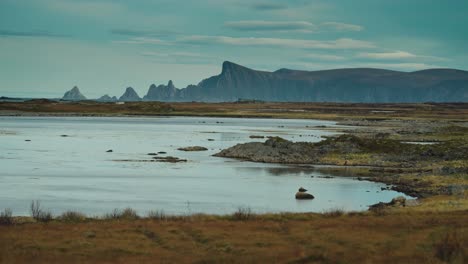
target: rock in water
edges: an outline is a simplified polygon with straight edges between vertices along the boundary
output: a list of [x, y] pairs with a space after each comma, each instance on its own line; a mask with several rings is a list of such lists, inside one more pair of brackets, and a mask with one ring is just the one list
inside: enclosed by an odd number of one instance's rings
[[315, 197], [311, 194], [304, 192], [297, 192], [295, 196], [295, 198], [299, 200], [314, 199]]
[[177, 157], [169, 156], [165, 157], [154, 157], [152, 158], [158, 162], [165, 162], [174, 163], [183, 162], [187, 162], [187, 160], [185, 159], [181, 159]]
[[119, 99], [119, 101], [128, 102], [134, 102], [141, 101], [141, 99], [134, 89], [132, 87], [128, 87], [124, 93]]
[[208, 150], [207, 148], [199, 146], [190, 146], [192, 147], [188, 147], [178, 148], [178, 150], [183, 151], [204, 151]]
[[66, 92], [62, 98], [63, 100], [76, 101], [82, 100], [86, 100], [87, 98], [82, 94], [81, 93], [77, 86], [74, 86], [71, 90]]

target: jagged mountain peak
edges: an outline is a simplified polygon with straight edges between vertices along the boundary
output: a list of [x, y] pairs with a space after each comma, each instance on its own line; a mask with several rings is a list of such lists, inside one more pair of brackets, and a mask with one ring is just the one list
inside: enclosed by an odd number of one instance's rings
[[228, 61], [224, 61], [222, 65], [222, 73], [220, 74], [225, 74], [229, 72], [235, 72], [247, 70], [252, 70], [244, 66], [242, 66], [238, 64]]
[[82, 100], [86, 100], [87, 98], [82, 94], [77, 86], [74, 86], [71, 90], [67, 91], [62, 98], [62, 99], [66, 100], [77, 101]]
[[174, 89], [175, 87], [172, 80], [169, 80], [169, 81], [167, 85], [169, 88]]
[[131, 87], [127, 87], [125, 92], [127, 93], [128, 92], [134, 93], [132, 92], [136, 93], [134, 89]]
[[131, 87], [127, 87], [124, 93], [119, 99], [119, 101], [125, 101], [129, 102], [136, 101], [141, 101], [141, 99], [134, 89]]

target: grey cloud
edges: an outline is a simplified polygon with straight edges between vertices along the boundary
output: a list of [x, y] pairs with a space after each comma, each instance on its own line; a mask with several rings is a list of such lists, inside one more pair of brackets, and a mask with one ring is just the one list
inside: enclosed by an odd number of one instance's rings
[[339, 31], [362, 31], [364, 28], [362, 26], [358, 25], [344, 23], [336, 22], [323, 22], [325, 23], [321, 23], [321, 27], [326, 28], [327, 28]]
[[179, 33], [174, 31], [166, 30], [138, 30], [128, 29], [116, 28], [110, 30], [111, 34], [118, 35], [136, 37], [161, 37], [174, 35], [181, 34]]
[[288, 7], [288, 6], [283, 4], [269, 3], [256, 3], [258, 4], [254, 4], [250, 7], [255, 10], [264, 11], [276, 10], [287, 9]]
[[237, 30], [244, 31], [284, 31], [288, 30], [288, 31], [292, 30], [297, 31], [308, 31], [312, 32], [316, 29], [315, 25], [309, 22], [303, 21], [273, 21], [251, 20], [246, 21], [233, 21], [224, 23], [226, 27]]
[[365, 29], [362, 26], [353, 24], [349, 24], [337, 22], [327, 22], [321, 23], [317, 25], [311, 23], [307, 21], [275, 21], [253, 20], [242, 20], [240, 21], [230, 21], [225, 23], [224, 26], [231, 29], [242, 31], [292, 31], [308, 33], [316, 32], [321, 31], [361, 31]]
[[305, 55], [304, 55], [302, 59], [304, 61], [313, 61], [317, 60], [322, 61], [339, 61], [347, 59], [345, 57], [331, 54], [318, 54], [310, 53]]
[[1, 30], [0, 28], [0, 36], [7, 37], [49, 37], [58, 38], [65, 37], [69, 37], [69, 35], [57, 34], [46, 31], [21, 31], [5, 30]]
[[352, 49], [375, 48], [374, 44], [370, 42], [345, 38], [328, 41], [315, 40], [297, 39], [267, 38], [243, 37], [212, 36], [193, 35], [194, 36], [189, 36], [178, 39], [177, 42], [191, 44], [218, 44], [238, 46], [264, 46], [281, 47], [307, 49]]
[[369, 59], [376, 60], [412, 60], [414, 59], [430, 61], [445, 61], [448, 59], [434, 56], [429, 56], [417, 55], [409, 52], [403, 51], [397, 50], [399, 51], [385, 52], [366, 52], [357, 54], [356, 57], [359, 58]]
[[112, 41], [113, 43], [120, 44], [148, 44], [165, 45], [169, 45], [169, 42], [158, 38], [146, 37], [134, 37], [128, 40], [116, 40]]

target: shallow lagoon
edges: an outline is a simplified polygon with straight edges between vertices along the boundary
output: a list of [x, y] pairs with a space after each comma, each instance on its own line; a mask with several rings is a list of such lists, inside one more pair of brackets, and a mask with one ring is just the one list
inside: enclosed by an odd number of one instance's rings
[[[366, 210], [367, 206], [382, 201], [388, 201], [401, 194], [393, 191], [381, 191], [382, 184], [355, 180], [349, 177], [325, 174], [314, 169], [241, 161], [210, 156], [220, 150], [242, 142], [261, 141], [266, 139], [250, 139], [249, 135], [279, 136], [296, 141], [320, 141], [322, 136], [333, 133], [313, 128], [319, 126], [336, 127], [335, 122], [308, 120], [208, 118], [184, 117], [157, 117], [153, 118], [127, 117], [0, 117], [0, 208], [12, 208], [14, 215], [29, 215], [29, 205], [32, 200], [40, 200], [43, 206], [57, 214], [67, 210], [76, 210], [92, 215], [101, 215], [115, 208], [132, 207], [142, 214], [150, 210], [161, 210], [169, 214], [184, 214], [199, 213], [222, 214], [231, 213], [241, 207], [249, 207], [256, 212], [320, 212], [337, 208], [347, 210]], [[189, 160], [185, 163], [143, 162], [152, 158], [147, 153], [165, 151], [158, 156], [173, 156]], [[302, 185], [317, 198], [310, 201], [298, 201], [294, 199], [295, 192]], [[209, 151], [195, 152], [182, 152], [176, 148], [195, 145], [207, 147]], [[324, 176], [334, 176], [334, 178], [319, 178]]]

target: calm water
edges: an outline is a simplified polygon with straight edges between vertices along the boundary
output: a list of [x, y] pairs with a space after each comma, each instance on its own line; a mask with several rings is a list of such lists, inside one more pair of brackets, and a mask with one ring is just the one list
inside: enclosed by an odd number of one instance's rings
[[[100, 215], [115, 208], [132, 207], [142, 214], [150, 210], [160, 210], [172, 214], [204, 213], [223, 214], [230, 213], [241, 207], [248, 207], [257, 212], [291, 212], [322, 211], [337, 208], [348, 210], [366, 210], [368, 205], [383, 201], [388, 201], [401, 194], [391, 191], [379, 191], [383, 185], [339, 176], [331, 179], [320, 178], [323, 174], [312, 169], [240, 161], [210, 156], [220, 150], [239, 143], [265, 139], [249, 139], [250, 135], [278, 136], [297, 141], [319, 141], [321, 136], [332, 133], [313, 129], [315, 125], [335, 127], [335, 122], [306, 120], [245, 119], [177, 117], [164, 118], [81, 117], [0, 117], [0, 209], [11, 208], [15, 215], [29, 215], [29, 205], [32, 200], [40, 200], [43, 206], [55, 213], [71, 210], [77, 210], [92, 215]], [[141, 162], [152, 158], [146, 153], [166, 151], [159, 156], [174, 156], [189, 160], [185, 163]], [[298, 201], [294, 199], [295, 192], [302, 185], [317, 198], [311, 201]], [[207, 147], [209, 151], [197, 152], [178, 152], [177, 148], [195, 145]], [[112, 153], [105, 152], [112, 149]]]

